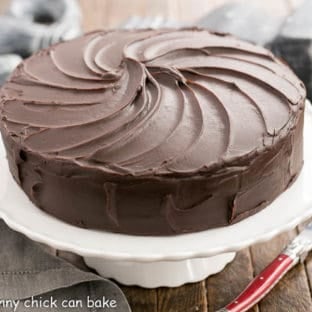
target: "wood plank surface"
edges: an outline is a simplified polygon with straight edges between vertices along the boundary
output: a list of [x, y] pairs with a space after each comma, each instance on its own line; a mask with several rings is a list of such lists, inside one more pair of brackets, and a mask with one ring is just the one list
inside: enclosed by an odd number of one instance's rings
[[145, 289], [138, 287], [134, 286], [132, 287], [128, 287], [120, 285], [120, 286], [128, 300], [133, 312], [158, 312], [158, 302], [157, 289]]
[[[157, 312], [173, 312], [182, 311], [195, 312], [199, 311], [206, 312], [208, 311], [206, 283], [203, 281], [201, 282], [188, 284], [181, 287], [173, 288], [159, 288], [157, 291], [158, 296], [157, 305]], [[191, 296], [188, 295], [191, 294]]]
[[[254, 276], [254, 271], [252, 265], [252, 261], [249, 249], [245, 249], [237, 253], [235, 260], [231, 263], [220, 273], [210, 277], [206, 281], [208, 293], [207, 294], [209, 311], [214, 311], [224, 306], [237, 296], [246, 286], [249, 282]], [[256, 306], [249, 311], [251, 312], [259, 312], [258, 306]]]
[[[299, 264], [284, 277], [264, 299], [260, 302], [259, 307], [261, 312], [297, 311], [304, 312], [312, 311], [312, 304], [310, 291], [307, 276], [304, 265]], [[268, 242], [255, 245], [250, 248], [253, 264], [255, 274], [259, 274], [262, 269], [269, 263], [283, 250], [290, 240], [294, 238], [297, 232], [295, 230], [284, 234], [280, 235]]]
[[[161, 288], [149, 290], [138, 287], [131, 287], [121, 286], [134, 312], [212, 312], [229, 302], [248, 284], [250, 280], [266, 266], [284, 247], [296, 233], [296, 230], [280, 235], [269, 242], [258, 244], [237, 253], [235, 260], [231, 263], [220, 273], [210, 277], [206, 280], [198, 283], [189, 284], [178, 288]], [[79, 0], [83, 11], [83, 24], [86, 31], [102, 28], [113, 28], [119, 26], [132, 15], [143, 16], [152, 16], [161, 15], [166, 18], [175, 20], [185, 23], [191, 23], [206, 14], [212, 9], [230, 1], [224, 0], [103, 0]], [[310, 255], [303, 264], [298, 265], [288, 273], [272, 291], [256, 306], [248, 312], [312, 312], [311, 292], [312, 284], [312, 255]], [[255, 0], [263, 7], [277, 14], [286, 15], [304, 0]], [[85, 269], [84, 265], [75, 255], [59, 252], [58, 255], [73, 263], [78, 263], [81, 268]], [[0, 12], [4, 12], [9, 2], [8, 0], [0, 0]]]

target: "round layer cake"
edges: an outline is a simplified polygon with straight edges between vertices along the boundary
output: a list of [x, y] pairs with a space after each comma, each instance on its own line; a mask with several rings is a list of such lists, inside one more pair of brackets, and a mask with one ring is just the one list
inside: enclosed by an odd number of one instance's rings
[[305, 92], [303, 84], [286, 65], [265, 49], [223, 34], [213, 33], [201, 29], [159, 30], [148, 29], [139, 31], [97, 31], [66, 43], [58, 44], [27, 59], [17, 68], [1, 91], [1, 131], [12, 175], [34, 204], [48, 213], [64, 221], [82, 227], [138, 235], [168, 235], [199, 231], [231, 224], [252, 215], [267, 206], [294, 181], [301, 169], [303, 162], [303, 131]]

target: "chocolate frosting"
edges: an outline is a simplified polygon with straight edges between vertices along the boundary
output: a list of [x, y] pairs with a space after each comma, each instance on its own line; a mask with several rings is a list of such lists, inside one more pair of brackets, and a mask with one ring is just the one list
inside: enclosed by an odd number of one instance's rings
[[[148, 30], [139, 31], [97, 31], [71, 41], [56, 45], [29, 58], [18, 67], [2, 89], [1, 102], [2, 132], [7, 149], [12, 173], [32, 200], [43, 209], [69, 222], [86, 226], [139, 234], [168, 234], [199, 230], [232, 222], [236, 215], [231, 209], [238, 203], [237, 194], [244, 194], [258, 183], [257, 178], [226, 186], [230, 178], [241, 178], [246, 172], [260, 179], [262, 174], [251, 166], [257, 162], [259, 167], [278, 160], [285, 147], [285, 168], [280, 168], [279, 175], [286, 171], [287, 175], [278, 191], [266, 190], [263, 200], [258, 199], [242, 210], [254, 211], [272, 201], [298, 173], [302, 164], [302, 129], [305, 92], [303, 84], [286, 65], [265, 49], [224, 34], [212, 33], [202, 29]], [[101, 185], [95, 197], [102, 196], [104, 201], [91, 217], [81, 212], [88, 209], [84, 206], [71, 210], [64, 197], [74, 195], [65, 192], [57, 202], [62, 208], [52, 207], [47, 198], [61, 185], [66, 189], [61, 180], [49, 181], [42, 176], [45, 171], [60, 178], [89, 176], [89, 183]], [[214, 210], [212, 219], [196, 225], [204, 209]], [[187, 189], [196, 179], [202, 180], [205, 190]], [[133, 208], [123, 207], [123, 199], [131, 206], [136, 205], [143, 210], [137, 215]], [[176, 211], [187, 211], [183, 221], [177, 221]], [[193, 193], [192, 198], [183, 200], [182, 190]], [[218, 200], [214, 203], [216, 191], [221, 196], [223, 189], [223, 203]], [[90, 201], [88, 191], [84, 205], [98, 205]], [[299, 142], [296, 151], [293, 147], [295, 136]], [[205, 202], [197, 213], [193, 208]], [[52, 182], [54, 191], [47, 191]], [[154, 197], [153, 204], [145, 199]], [[149, 224], [148, 218], [154, 218], [154, 223]], [[127, 209], [131, 210], [131, 217], [127, 216]], [[248, 196], [241, 202], [248, 203]], [[267, 174], [273, 174], [271, 166]], [[40, 171], [39, 175], [34, 174], [35, 169]], [[97, 220], [101, 212], [102, 221]], [[87, 190], [89, 186], [79, 185]], [[153, 208], [143, 208], [144, 204]]]

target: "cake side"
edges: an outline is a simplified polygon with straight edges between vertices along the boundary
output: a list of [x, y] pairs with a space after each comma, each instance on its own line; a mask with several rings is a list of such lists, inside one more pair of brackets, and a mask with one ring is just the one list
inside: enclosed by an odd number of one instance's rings
[[151, 177], [130, 177], [110, 176], [96, 169], [89, 169], [54, 160], [48, 160], [34, 154], [21, 152], [20, 148], [12, 138], [8, 137], [4, 139], [11, 171], [17, 181], [32, 201], [44, 211], [64, 221], [80, 227], [105, 230], [122, 233], [141, 235], [171, 235], [199, 231], [232, 224], [254, 214], [268, 205], [296, 179], [302, 166], [302, 131], [304, 116], [302, 111], [298, 122], [298, 126], [290, 131], [289, 135], [265, 152], [245, 160], [239, 164], [235, 164], [214, 170], [209, 173], [185, 178]]
[[266, 50], [229, 36], [198, 29], [160, 30], [96, 32], [38, 53], [19, 66], [1, 91], [1, 132], [6, 147], [11, 173], [31, 200], [43, 210], [65, 221], [79, 226], [140, 235], [169, 235], [203, 230], [236, 222], [262, 209], [275, 199], [299, 174], [303, 160], [302, 149], [305, 91], [302, 83], [288, 67]]

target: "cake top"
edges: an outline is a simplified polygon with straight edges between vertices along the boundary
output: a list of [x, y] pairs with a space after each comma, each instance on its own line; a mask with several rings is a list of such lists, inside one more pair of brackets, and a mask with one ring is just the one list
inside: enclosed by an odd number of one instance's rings
[[112, 174], [131, 174], [135, 175], [190, 174], [206, 171], [220, 164], [229, 163], [236, 159], [247, 157], [260, 150], [268, 148], [283, 136], [295, 123], [299, 111], [304, 107], [305, 91], [302, 83], [287, 66], [265, 49], [224, 34], [218, 34], [199, 29], [163, 30], [148, 30], [135, 31], [97, 31], [68, 42], [56, 45], [27, 59], [17, 68], [1, 91], [1, 106], [2, 127], [27, 150], [48, 157], [64, 159], [85, 166], [95, 167]]

